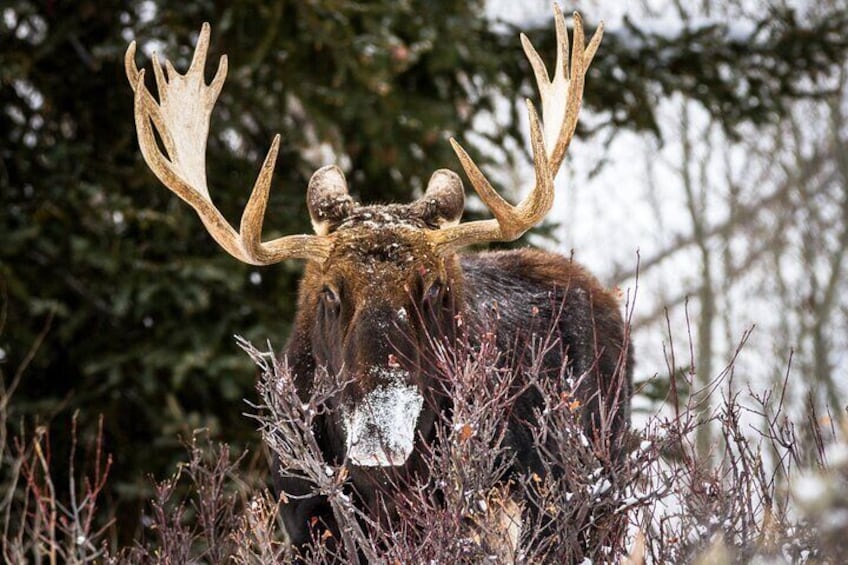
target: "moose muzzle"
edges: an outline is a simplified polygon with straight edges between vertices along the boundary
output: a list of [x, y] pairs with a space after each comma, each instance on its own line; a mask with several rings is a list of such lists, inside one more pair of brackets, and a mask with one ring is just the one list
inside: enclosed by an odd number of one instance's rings
[[380, 377], [375, 387], [356, 402], [343, 406], [342, 417], [346, 440], [347, 458], [352, 464], [365, 467], [382, 467], [403, 465], [412, 452], [415, 440], [417, 424], [423, 405], [423, 398], [416, 385], [409, 383], [409, 372], [399, 368], [371, 367], [371, 375]]

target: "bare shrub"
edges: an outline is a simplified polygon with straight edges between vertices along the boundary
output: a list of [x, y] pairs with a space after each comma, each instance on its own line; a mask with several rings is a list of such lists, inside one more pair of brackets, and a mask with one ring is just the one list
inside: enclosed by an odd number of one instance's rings
[[205, 432], [198, 431], [187, 445], [188, 461], [180, 465], [171, 477], [156, 484], [154, 498], [150, 504], [150, 511], [144, 518], [150, 538], [141, 539], [135, 547], [126, 549], [112, 560], [124, 563], [224, 563], [230, 561], [237, 563], [273, 563], [282, 561], [286, 546], [276, 523], [277, 503], [266, 490], [244, 483], [240, 466], [245, 454], [234, 458], [228, 445], [213, 443]]
[[[662, 446], [643, 488], [648, 497], [630, 521], [639, 527], [646, 557], [651, 562], [748, 563], [759, 560], [772, 563], [844, 563], [848, 542], [843, 535], [833, 536], [834, 527], [848, 527], [848, 505], [844, 496], [837, 495], [836, 483], [848, 488], [848, 434], [816, 415], [811, 402], [799, 424], [787, 412], [785, 395], [791, 372], [790, 361], [781, 387], [760, 392], [736, 386], [735, 361], [747, 339], [746, 332], [728, 366], [701, 391], [693, 391], [682, 404], [673, 384], [680, 377], [688, 388], [692, 386], [694, 365], [690, 350], [689, 371], [677, 371], [671, 333], [667, 354], [672, 385], [671, 416], [652, 418], [645, 433], [648, 439]], [[701, 426], [712, 426], [716, 436], [707, 459], [698, 458], [694, 437]], [[700, 404], [707, 398], [715, 408], [704, 417]], [[837, 466], [826, 462], [825, 451], [834, 454]], [[806, 476], [808, 481], [800, 490], [796, 485]], [[814, 505], [805, 505], [805, 500], [816, 500]], [[848, 422], [842, 414], [843, 428]]]
[[[702, 390], [693, 390], [693, 360], [681, 370], [670, 337], [667, 353], [671, 389], [666, 407], [650, 419], [641, 431], [615, 440], [586, 437], [580, 418], [583, 407], [573, 394], [581, 376], [540, 377], [538, 360], [552, 343], [541, 339], [522, 364], [505, 362], [492, 333], [484, 333], [479, 343], [436, 344], [442, 393], [451, 396], [451, 411], [443, 415], [434, 440], [426, 445], [426, 471], [418, 475], [390, 477], [376, 507], [364, 508], [342, 462], [325, 462], [312, 429], [316, 417], [328, 411], [328, 400], [345, 385], [323, 374], [308, 399], [299, 395], [287, 366], [272, 351], [260, 352], [245, 342], [243, 346], [262, 369], [257, 417], [265, 442], [277, 456], [281, 472], [308, 480], [313, 490], [300, 496], [324, 495], [331, 504], [338, 531], [327, 530], [317, 518], [313, 546], [298, 559], [311, 563], [342, 561], [493, 563], [526, 562], [691, 562], [746, 563], [758, 558], [781, 562], [842, 562], [847, 547], [838, 527], [848, 523], [845, 482], [848, 463], [844, 432], [811, 412], [797, 425], [785, 412], [783, 390], [758, 392], [736, 386], [735, 361], [747, 338], [746, 334], [727, 367]], [[508, 475], [512, 455], [502, 448], [514, 399], [530, 390], [542, 400], [527, 424], [532, 430], [533, 444], [546, 472]], [[707, 461], [697, 457], [694, 438], [700, 426], [713, 426], [718, 438]], [[705, 416], [700, 404], [706, 396], [716, 408]], [[817, 487], [813, 494], [799, 494], [811, 484]]]
[[[102, 450], [103, 423], [101, 418], [93, 445], [85, 446], [81, 455], [77, 431], [78, 413], [71, 418], [70, 449], [65, 463], [58, 464], [67, 480], [66, 484], [57, 484], [56, 464], [50, 441], [50, 426], [45, 423], [28, 426], [23, 420], [15, 426], [10, 420], [13, 397], [52, 326], [53, 316], [52, 310], [47, 316], [41, 330], [18, 364], [7, 374], [5, 366], [0, 362], [0, 473], [0, 515], [3, 519], [1, 546], [4, 563], [87, 563], [102, 560], [106, 546], [106, 534], [111, 522], [111, 514], [99, 506], [111, 465], [111, 457]], [[0, 276], [0, 336], [5, 331], [8, 302], [5, 280]]]
[[[102, 452], [102, 419], [93, 451], [80, 458], [78, 454], [77, 419], [76, 414], [71, 423], [72, 442], [66, 468], [68, 480], [65, 491], [67, 498], [63, 498], [54, 480], [55, 466], [51, 449], [49, 429], [46, 425], [37, 427], [32, 437], [28, 439], [23, 430], [13, 441], [13, 448], [6, 450], [3, 465], [9, 472], [4, 481], [5, 495], [0, 505], [4, 517], [2, 548], [5, 563], [91, 563], [102, 559], [105, 551], [105, 535], [111, 520], [103, 515], [99, 500], [107, 480], [112, 458]], [[85, 471], [78, 471], [77, 464], [81, 458]]]
[[[595, 437], [587, 437], [581, 416], [584, 407], [574, 394], [586, 375], [546, 374], [545, 357], [549, 349], [560, 345], [557, 339], [545, 335], [528, 346], [526, 351], [504, 351], [498, 346], [496, 331], [484, 331], [473, 346], [465, 335], [452, 342], [432, 337], [433, 365], [439, 371], [436, 394], [449, 398], [450, 410], [440, 411], [434, 439], [423, 444], [423, 469], [410, 473], [387, 471], [376, 501], [366, 504], [349, 480], [345, 461], [326, 461], [314, 432], [315, 420], [329, 412], [332, 398], [346, 385], [321, 372], [307, 398], [298, 389], [286, 363], [272, 351], [261, 352], [246, 342], [241, 343], [263, 372], [258, 387], [261, 400], [256, 415], [264, 440], [276, 458], [279, 474], [306, 480], [312, 488], [307, 492], [281, 494], [286, 498], [322, 496], [329, 502], [337, 529], [315, 517], [314, 543], [302, 560], [315, 563], [363, 560], [369, 562], [560, 562], [586, 559], [604, 560], [623, 552], [629, 514], [618, 509], [634, 505], [634, 500], [624, 500], [627, 485], [640, 474], [649, 455], [633, 459], [621, 455], [626, 439], [609, 437], [620, 398], [618, 391], [604, 391], [612, 396], [602, 402], [601, 422]], [[503, 441], [516, 425], [527, 427], [538, 472], [515, 472], [514, 456]], [[517, 398], [527, 394], [538, 400], [532, 414], [513, 414]]]

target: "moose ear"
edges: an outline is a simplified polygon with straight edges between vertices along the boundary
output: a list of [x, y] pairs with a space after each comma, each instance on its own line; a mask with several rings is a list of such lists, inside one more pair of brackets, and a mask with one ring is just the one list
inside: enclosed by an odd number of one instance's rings
[[429, 181], [425, 194], [411, 205], [412, 211], [429, 225], [440, 228], [455, 225], [460, 221], [464, 208], [464, 189], [460, 177], [452, 171], [447, 169], [439, 169], [433, 173]]
[[353, 208], [354, 202], [348, 193], [348, 186], [344, 174], [338, 166], [330, 165], [318, 169], [312, 176], [309, 182], [307, 192], [307, 205], [314, 231], [318, 235], [327, 235], [335, 226], [346, 218]]

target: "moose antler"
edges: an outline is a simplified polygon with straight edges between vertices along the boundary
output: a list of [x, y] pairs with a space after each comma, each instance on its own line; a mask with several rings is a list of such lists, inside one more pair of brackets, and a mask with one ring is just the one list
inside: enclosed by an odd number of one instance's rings
[[551, 80], [542, 60], [525, 35], [521, 33], [521, 41], [526, 55], [533, 69], [542, 100], [543, 127], [531, 102], [527, 101], [536, 182], [529, 194], [517, 205], [513, 206], [497, 193], [467, 153], [455, 139], [451, 138], [450, 142], [475, 190], [493, 214], [494, 219], [469, 222], [430, 232], [429, 236], [436, 246], [447, 249], [494, 241], [510, 241], [516, 239], [541, 220], [551, 210], [554, 195], [553, 180], [560, 166], [576, 128], [585, 80], [585, 74], [599, 46], [603, 32], [603, 23], [599, 25], [588, 46], [584, 46], [584, 33], [581, 19], [578, 13], [574, 13], [573, 47], [571, 52], [569, 77], [569, 54], [568, 37], [564, 17], [558, 5], [554, 5], [558, 50], [554, 76]]
[[[205, 84], [204, 73], [210, 34], [210, 25], [204, 22], [188, 72], [181, 76], [166, 59], [164, 73], [156, 55], [152, 58], [159, 99], [158, 104], [144, 85], [144, 71], [137, 68], [134, 60], [136, 48], [134, 40], [128, 47], [125, 58], [125, 71], [135, 94], [135, 119], [139, 143], [145, 161], [160, 181], [196, 210], [210, 234], [226, 251], [241, 261], [256, 265], [273, 264], [289, 258], [320, 259], [326, 256], [329, 245], [325, 237], [311, 235], [290, 235], [267, 242], [261, 242], [262, 225], [280, 141], [279, 133], [273, 140], [242, 216], [239, 233], [235, 231], [212, 202], [206, 182], [205, 153], [211, 113], [227, 75], [227, 55], [221, 57], [217, 71], [210, 85]], [[162, 153], [153, 130], [160, 138], [166, 154]]]

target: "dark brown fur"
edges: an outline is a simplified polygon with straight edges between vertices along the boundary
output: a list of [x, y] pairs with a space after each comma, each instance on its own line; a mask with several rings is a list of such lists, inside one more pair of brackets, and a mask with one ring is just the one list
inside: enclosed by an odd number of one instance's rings
[[[410, 379], [430, 399], [419, 418], [417, 448], [401, 468], [391, 468], [394, 473], [421, 469], [419, 442], [432, 440], [437, 416], [433, 409], [446, 401], [433, 399], [435, 372], [428, 364], [426, 333], [451, 336], [459, 313], [470, 332], [495, 327], [502, 349], [520, 347], [535, 333], [554, 332], [563, 345], [548, 353], [544, 363], [550, 378], [561, 376], [563, 365], [572, 376], [583, 376], [575, 393], [584, 405], [583, 420], [587, 436], [596, 437], [602, 432], [615, 441], [629, 420], [629, 399], [632, 362], [618, 300], [581, 266], [558, 254], [529, 249], [461, 255], [440, 253], [425, 236], [425, 229], [436, 229], [438, 206], [421, 204], [423, 199], [411, 205], [353, 206], [345, 217], [335, 217], [330, 228], [334, 241], [328, 260], [308, 263], [300, 288], [298, 312], [286, 354], [303, 396], [307, 396], [318, 366], [352, 381], [338, 402], [354, 402], [374, 387], [369, 369], [401, 361], [410, 370]], [[326, 501], [317, 497], [288, 503], [282, 511], [287, 529], [295, 545], [308, 542], [310, 521], [314, 516], [334, 527]], [[315, 430], [327, 461], [340, 464], [345, 458], [344, 433], [337, 414], [329, 414]], [[507, 445], [516, 455], [517, 471], [543, 471], [528, 429], [517, 424], [511, 425]], [[362, 504], [369, 504], [382, 482], [383, 468], [350, 466], [350, 475]], [[525, 393], [512, 409], [515, 421], [530, 421], [538, 397]], [[277, 479], [277, 488], [292, 494], [307, 494], [309, 485], [294, 479]], [[611, 430], [601, 430], [602, 413], [616, 407]]]

